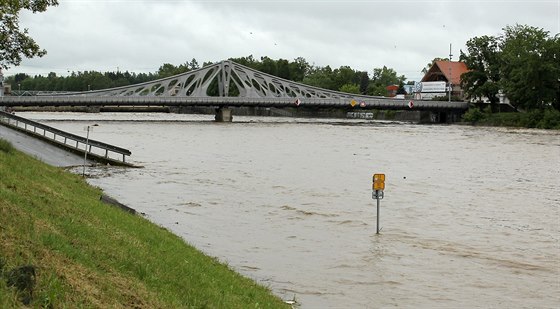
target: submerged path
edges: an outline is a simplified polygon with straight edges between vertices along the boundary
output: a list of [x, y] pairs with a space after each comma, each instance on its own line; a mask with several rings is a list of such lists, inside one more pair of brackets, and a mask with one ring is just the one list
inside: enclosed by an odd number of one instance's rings
[[[61, 167], [66, 167], [82, 165], [84, 164], [83, 156], [78, 155], [59, 148], [46, 142], [9, 128], [0, 125], [0, 138], [4, 139], [12, 143], [15, 148], [50, 165]], [[96, 163], [88, 159], [87, 164], [90, 165]]]

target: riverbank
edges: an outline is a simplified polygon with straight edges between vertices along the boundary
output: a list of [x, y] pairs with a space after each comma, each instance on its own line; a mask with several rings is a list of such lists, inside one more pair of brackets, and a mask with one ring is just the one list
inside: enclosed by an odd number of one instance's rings
[[485, 126], [508, 127], [530, 128], [547, 129], [560, 130], [560, 111], [551, 109], [542, 111], [541, 110], [537, 110], [526, 112], [512, 112], [492, 113], [487, 109], [483, 111], [477, 108], [471, 108], [464, 114], [463, 119], [464, 123]]
[[283, 308], [288, 306], [271, 294], [269, 290], [234, 272], [229, 267], [189, 246], [178, 236], [142, 218], [100, 202], [101, 191], [88, 185], [82, 178], [58, 168], [47, 165], [16, 150], [8, 142], [0, 141], [0, 308], [18, 308], [23, 303], [34, 307], [151, 308], [208, 307], [213, 308]]

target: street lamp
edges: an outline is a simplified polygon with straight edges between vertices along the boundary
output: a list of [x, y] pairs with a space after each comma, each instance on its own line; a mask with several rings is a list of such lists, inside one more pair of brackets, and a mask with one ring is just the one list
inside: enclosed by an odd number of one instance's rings
[[86, 165], [88, 150], [89, 141], [89, 137], [90, 127], [92, 131], [94, 129], [91, 127], [95, 127], [99, 125], [98, 124], [94, 124], [92, 125], [88, 125], [86, 129], [87, 130], [86, 139], [84, 156], [84, 160], [82, 176], [85, 177], [85, 173]]

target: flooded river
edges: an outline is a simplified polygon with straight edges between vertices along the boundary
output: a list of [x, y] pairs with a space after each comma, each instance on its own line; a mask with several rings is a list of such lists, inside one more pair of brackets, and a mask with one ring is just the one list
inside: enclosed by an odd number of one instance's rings
[[[91, 183], [146, 215], [151, 220], [169, 229], [209, 255], [217, 257], [241, 273], [254, 279], [285, 299], [295, 298], [303, 308], [377, 308], [381, 307], [460, 308], [480, 307], [513, 308], [557, 308], [560, 301], [560, 132], [533, 130], [335, 120], [235, 117], [234, 123], [214, 123], [211, 116], [160, 114], [93, 114], [20, 113], [25, 117], [37, 119], [57, 128], [84, 135], [84, 126], [94, 123], [100, 124], [91, 134], [91, 138], [131, 149], [133, 162], [145, 168], [133, 169], [97, 167], [89, 170]], [[371, 196], [372, 173], [386, 173], [385, 197], [381, 202], [381, 235], [376, 235], [376, 208]]]

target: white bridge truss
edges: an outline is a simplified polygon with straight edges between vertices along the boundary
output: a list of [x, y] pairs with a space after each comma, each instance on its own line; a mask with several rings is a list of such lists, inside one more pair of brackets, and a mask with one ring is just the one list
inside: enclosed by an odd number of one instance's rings
[[[282, 107], [295, 106], [352, 108], [407, 109], [413, 108], [420, 110], [467, 110], [468, 104], [464, 102], [412, 101], [344, 93], [306, 85], [284, 79], [252, 69], [229, 60], [225, 60], [208, 66], [170, 77], [144, 83], [108, 89], [90, 91], [15, 97], [1, 97], [0, 106], [106, 106], [110, 105], [117, 106], [147, 105], [152, 106], [162, 105], [169, 106], [213, 106], [217, 107], [240, 106]], [[208, 90], [215, 90], [217, 85], [218, 96], [211, 96]], [[238, 91], [229, 88], [233, 84]]]
[[257, 71], [229, 60], [226, 60], [195, 70], [158, 80], [130, 86], [93, 91], [72, 93], [67, 95], [94, 96], [138, 96], [187, 97], [196, 97], [200, 98], [209, 97], [208, 91], [212, 82], [217, 78], [219, 97], [230, 97], [230, 84], [233, 82], [240, 93], [235, 97], [252, 98], [316, 98], [329, 99], [352, 98], [357, 95], [323, 89], [287, 80]]

